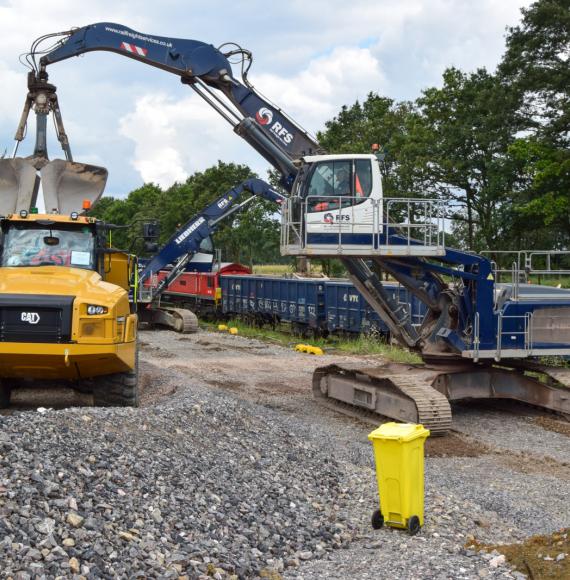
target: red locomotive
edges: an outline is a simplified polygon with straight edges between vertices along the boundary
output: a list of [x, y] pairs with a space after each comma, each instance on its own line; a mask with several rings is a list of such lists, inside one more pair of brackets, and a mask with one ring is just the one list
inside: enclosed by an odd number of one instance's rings
[[[237, 263], [222, 263], [218, 268], [212, 271], [186, 271], [179, 275], [167, 288], [163, 294], [163, 299], [189, 309], [202, 318], [213, 317], [217, 312], [221, 313], [221, 306], [222, 292], [220, 284], [220, 275], [247, 275], [252, 273], [250, 268]], [[164, 278], [168, 272], [162, 271], [157, 275], [156, 283]]]

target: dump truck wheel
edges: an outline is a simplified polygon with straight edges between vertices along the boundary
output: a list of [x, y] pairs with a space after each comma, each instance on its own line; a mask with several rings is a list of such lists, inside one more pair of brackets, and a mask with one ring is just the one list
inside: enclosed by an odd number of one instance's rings
[[382, 528], [384, 524], [384, 518], [382, 515], [380, 510], [376, 510], [372, 515], [371, 522], [373, 529], [377, 530]]
[[409, 535], [413, 536], [415, 535], [419, 532], [421, 525], [420, 527], [420, 522], [418, 517], [417, 516], [413, 516], [409, 518], [407, 526], [408, 531]]
[[138, 352], [137, 354], [135, 368], [131, 371], [96, 377], [93, 392], [94, 402], [95, 406], [110, 407], [139, 407], [138, 374]]
[[10, 406], [11, 392], [11, 387], [7, 385], [0, 383], [0, 409], [8, 408]]

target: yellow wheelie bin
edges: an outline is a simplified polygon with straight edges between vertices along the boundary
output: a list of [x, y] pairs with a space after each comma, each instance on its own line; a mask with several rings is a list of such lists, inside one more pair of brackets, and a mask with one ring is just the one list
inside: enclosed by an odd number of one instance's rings
[[376, 510], [372, 516], [372, 527], [379, 530], [384, 524], [398, 528], [407, 529], [410, 535], [416, 534], [424, 523], [424, 443], [430, 432], [421, 425], [389, 422], [382, 425], [367, 436], [373, 444], [380, 501], [380, 510]]

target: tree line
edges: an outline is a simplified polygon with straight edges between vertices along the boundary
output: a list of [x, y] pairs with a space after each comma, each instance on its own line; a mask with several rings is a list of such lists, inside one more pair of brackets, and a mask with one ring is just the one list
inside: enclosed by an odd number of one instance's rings
[[[567, 249], [570, 241], [570, 0], [539, 0], [522, 11], [520, 24], [507, 29], [505, 52], [495, 72], [480, 68], [473, 72], [465, 72], [453, 67], [444, 71], [441, 86], [424, 89], [416, 101], [398, 101], [371, 91], [364, 101], [344, 106], [318, 135], [319, 143], [330, 153], [369, 152], [372, 143], [380, 143], [384, 156], [382, 168], [385, 197], [424, 197], [445, 200], [451, 220], [453, 244], [470, 250]], [[216, 166], [190, 176], [184, 184], [176, 184], [164, 191], [150, 183], [130, 193], [126, 199], [103, 198], [93, 210], [97, 216], [115, 223], [129, 223], [146, 215], [160, 218], [163, 241], [171, 235], [179, 223], [185, 221], [222, 193], [253, 174], [248, 167], [219, 162]], [[229, 218], [216, 233], [216, 244], [224, 250], [225, 259], [254, 263], [278, 261], [279, 229], [271, 204], [257, 200], [247, 211]]]
[[[114, 232], [114, 245], [140, 254], [143, 247], [142, 240], [143, 222], [156, 220], [160, 226], [160, 245], [164, 244], [184, 224], [218, 197], [254, 175], [249, 167], [220, 161], [217, 165], [193, 174], [183, 183], [176, 183], [165, 190], [154, 184], [146, 184], [130, 193], [125, 199], [102, 197], [89, 214], [110, 223], [131, 226]], [[223, 261], [235, 261], [252, 265], [256, 263], [274, 263], [280, 259], [279, 246], [280, 233], [273, 203], [257, 198], [243, 211], [237, 212], [222, 221], [215, 234], [215, 247], [222, 249]]]

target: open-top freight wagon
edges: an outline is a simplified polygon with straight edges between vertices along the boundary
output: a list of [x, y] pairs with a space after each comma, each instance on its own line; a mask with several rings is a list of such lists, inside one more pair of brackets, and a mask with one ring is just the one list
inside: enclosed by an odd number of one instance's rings
[[[329, 334], [358, 334], [362, 333], [384, 336], [389, 335], [389, 329], [349, 280], [337, 280], [259, 276], [224, 275], [220, 277], [223, 315], [227, 317], [237, 316], [255, 324], [269, 324], [274, 326], [280, 323], [288, 323], [294, 333], [303, 336], [325, 336]], [[421, 324], [426, 310], [422, 303], [397, 284], [393, 284], [388, 286], [393, 298], [402, 304], [402, 308], [408, 309], [415, 324]]]

